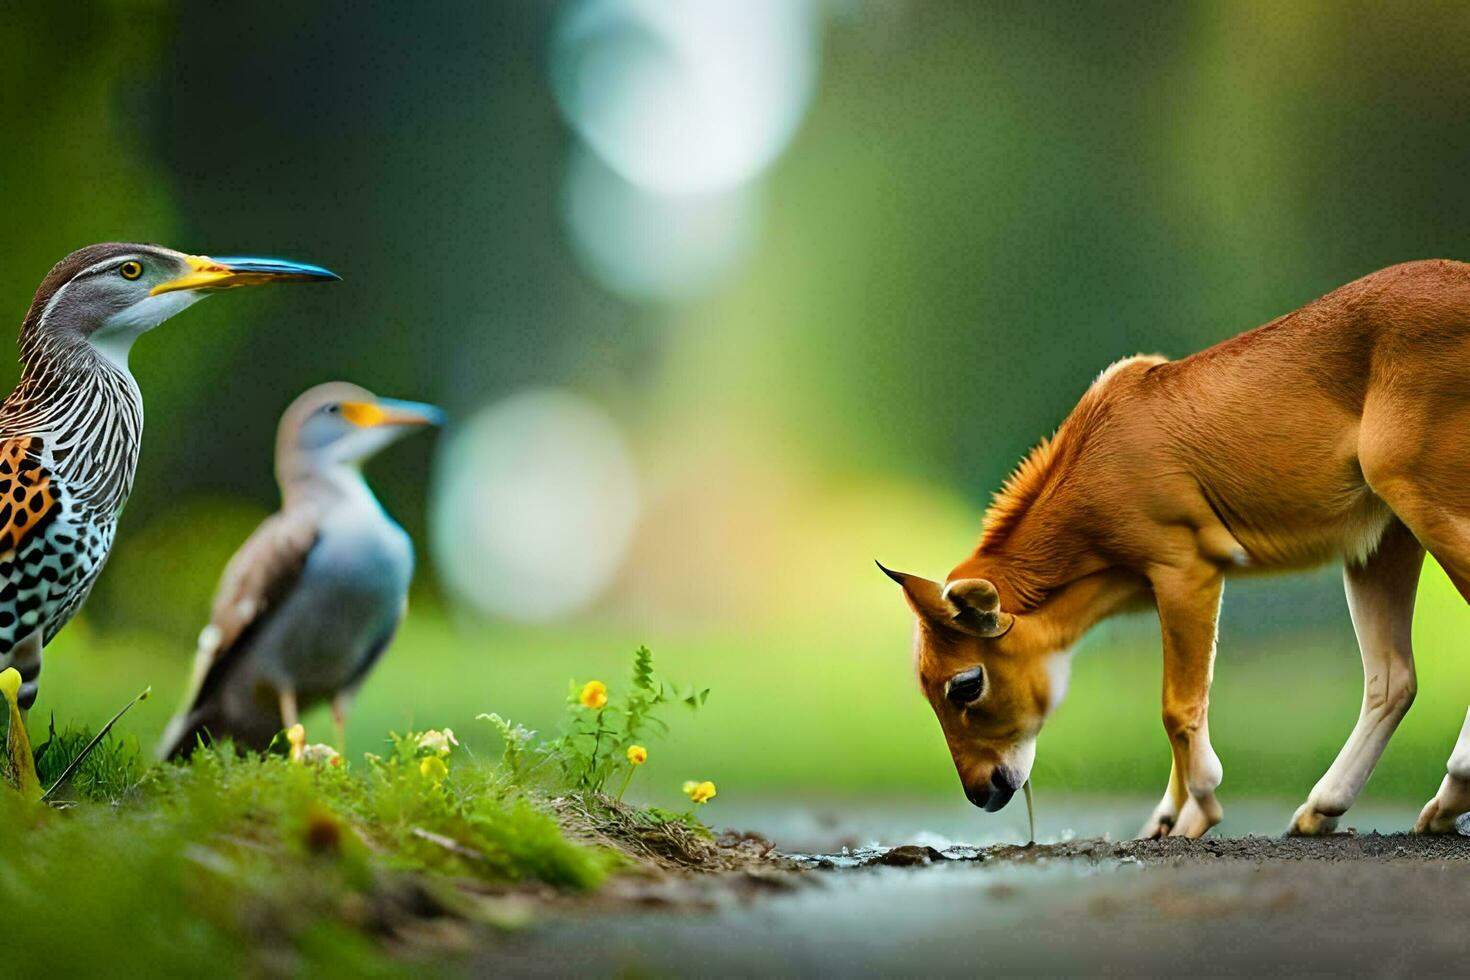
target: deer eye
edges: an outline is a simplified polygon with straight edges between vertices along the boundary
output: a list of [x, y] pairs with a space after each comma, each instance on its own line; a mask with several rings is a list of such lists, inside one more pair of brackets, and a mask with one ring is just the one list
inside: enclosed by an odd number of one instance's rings
[[947, 681], [945, 687], [945, 695], [948, 700], [959, 706], [967, 705], [978, 699], [984, 691], [985, 679], [983, 667], [977, 666], [956, 674]]

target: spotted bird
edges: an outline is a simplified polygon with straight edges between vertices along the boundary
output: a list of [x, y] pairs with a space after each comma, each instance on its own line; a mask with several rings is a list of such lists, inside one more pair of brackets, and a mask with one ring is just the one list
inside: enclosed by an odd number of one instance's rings
[[20, 329], [21, 380], [0, 408], [0, 669], [14, 665], [23, 678], [18, 703], [28, 710], [37, 696], [43, 648], [71, 618], [89, 594], [112, 546], [117, 521], [132, 487], [143, 425], [143, 399], [127, 364], [135, 339], [216, 289], [288, 280], [332, 280], [339, 277], [320, 267], [273, 259], [247, 258], [213, 259], [152, 245], [109, 243], [81, 248], [58, 263], [42, 281]]

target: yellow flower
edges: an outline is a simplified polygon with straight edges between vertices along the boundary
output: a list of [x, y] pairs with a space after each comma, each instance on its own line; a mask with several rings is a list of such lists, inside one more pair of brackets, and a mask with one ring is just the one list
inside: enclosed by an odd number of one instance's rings
[[639, 745], [632, 745], [627, 750], [627, 758], [630, 763], [635, 766], [644, 764], [648, 758], [648, 753], [646, 747]]
[[704, 804], [717, 795], [715, 783], [708, 781], [698, 782], [688, 781], [683, 784], [683, 792], [690, 797], [695, 804]]
[[27, 731], [18, 706], [18, 696], [22, 681], [18, 670], [12, 666], [0, 671], [0, 693], [7, 704], [2, 710], [8, 711], [8, 733], [5, 738], [4, 753], [16, 780], [15, 786], [28, 801], [35, 802], [42, 799], [43, 791], [34, 768], [33, 752], [28, 739]]
[[417, 749], [427, 749], [441, 756], [447, 756], [453, 747], [459, 744], [451, 728], [440, 730], [430, 730], [421, 734], [417, 742]]
[[598, 710], [606, 706], [608, 701], [607, 686], [601, 681], [593, 680], [586, 683], [582, 688], [579, 695], [579, 702], [585, 707]]
[[448, 767], [438, 755], [424, 757], [421, 761], [419, 767], [421, 775], [432, 782], [437, 787], [448, 774]]
[[306, 738], [303, 724], [297, 723], [286, 730], [285, 735], [290, 746], [289, 759], [294, 762], [301, 762], [306, 742]]
[[0, 675], [0, 690], [7, 701], [17, 699], [22, 680], [19, 671], [13, 668], [6, 668]]

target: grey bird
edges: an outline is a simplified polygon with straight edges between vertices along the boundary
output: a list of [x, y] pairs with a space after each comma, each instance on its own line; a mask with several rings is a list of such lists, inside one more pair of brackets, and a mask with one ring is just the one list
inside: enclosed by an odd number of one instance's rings
[[232, 739], [238, 749], [264, 750], [280, 730], [296, 725], [301, 710], [323, 701], [330, 702], [339, 746], [343, 744], [346, 711], [353, 695], [391, 641], [404, 612], [415, 558], [409, 537], [385, 512], [362, 476], [361, 463], [409, 432], [444, 421], [435, 406], [380, 398], [355, 385], [337, 382], [316, 386], [299, 397], [284, 413], [277, 436], [276, 473], [282, 496], [282, 508], [262, 522], [227, 565], [216, 594], [210, 623], [201, 632], [190, 693], [159, 745], [159, 758], [187, 757], [202, 740]]
[[37, 697], [43, 649], [71, 618], [89, 594], [111, 549], [119, 516], [131, 490], [139, 453], [143, 416], [142, 396], [127, 363], [135, 339], [215, 289], [287, 280], [332, 280], [339, 277], [321, 267], [273, 259], [247, 258], [215, 259], [152, 245], [109, 243], [81, 248], [58, 263], [42, 281], [20, 329], [21, 382], [0, 407], [0, 669], [14, 666], [21, 676], [18, 704], [28, 710]]

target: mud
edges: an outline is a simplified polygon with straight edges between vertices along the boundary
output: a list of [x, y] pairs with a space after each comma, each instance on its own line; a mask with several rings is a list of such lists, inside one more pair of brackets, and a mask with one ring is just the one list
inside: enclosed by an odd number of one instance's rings
[[1183, 866], [1214, 863], [1221, 860], [1266, 863], [1298, 861], [1316, 862], [1403, 861], [1407, 862], [1470, 861], [1470, 838], [1457, 835], [1419, 836], [1410, 834], [1346, 833], [1317, 838], [1252, 836], [1219, 839], [1207, 837], [1197, 841], [1178, 839], [1113, 841], [1088, 839], [1060, 843], [986, 848], [971, 855], [957, 855], [957, 859], [1017, 863], [1040, 863], [1050, 861], [1130, 861], [1150, 865]]
[[724, 830], [717, 833], [677, 820], [664, 820], [606, 797], [563, 797], [548, 801], [564, 832], [571, 839], [612, 849], [623, 856], [635, 878], [658, 878], [685, 873], [764, 872], [800, 870], [796, 863], [779, 852], [774, 842], [759, 833]]
[[597, 908], [564, 909], [518, 932], [499, 935], [475, 957], [474, 967], [538, 975], [650, 973], [657, 975], [913, 975], [1198, 974], [1214, 976], [1463, 975], [1470, 967], [1470, 838], [1367, 833], [1311, 839], [1252, 836], [1201, 840], [1123, 841], [1091, 838], [1039, 845], [935, 848], [925, 843], [790, 857], [789, 863], [711, 875], [681, 874], [622, 885]]

